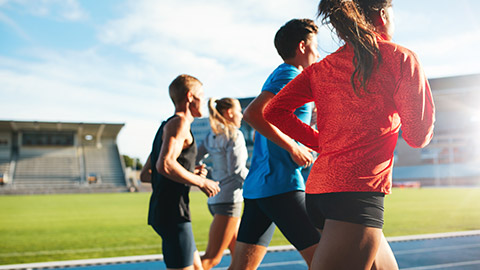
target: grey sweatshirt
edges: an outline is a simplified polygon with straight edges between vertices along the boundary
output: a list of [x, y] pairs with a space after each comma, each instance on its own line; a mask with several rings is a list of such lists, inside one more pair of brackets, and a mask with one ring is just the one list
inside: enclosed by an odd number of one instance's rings
[[208, 198], [208, 204], [233, 203], [242, 202], [243, 200], [242, 190], [244, 180], [248, 173], [248, 169], [246, 167], [246, 163], [248, 156], [248, 152], [246, 146], [244, 137], [241, 131], [237, 129], [237, 134], [235, 140], [229, 139], [223, 134], [215, 135], [211, 130], [207, 135], [205, 139], [198, 148], [197, 162], [206, 157], [207, 153], [211, 156], [213, 165], [212, 172], [212, 179], [219, 182], [219, 185], [221, 190], [216, 196]]

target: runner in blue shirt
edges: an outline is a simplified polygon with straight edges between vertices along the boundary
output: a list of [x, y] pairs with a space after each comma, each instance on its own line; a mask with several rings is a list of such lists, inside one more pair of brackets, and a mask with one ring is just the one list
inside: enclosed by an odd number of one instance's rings
[[[273, 234], [276, 225], [284, 235], [298, 250], [309, 266], [320, 237], [319, 234], [308, 218], [305, 207], [305, 181], [301, 172], [303, 167], [309, 166], [313, 161], [313, 157], [308, 149], [281, 132], [263, 118], [263, 110], [270, 100], [289, 82], [299, 74], [305, 68], [316, 62], [319, 57], [317, 49], [317, 27], [311, 19], [293, 19], [280, 28], [275, 36], [275, 46], [284, 63], [277, 67], [267, 79], [259, 96], [254, 99], [244, 113], [244, 119], [256, 130], [253, 155], [250, 170], [244, 182], [244, 209], [234, 254], [230, 269], [256, 269], [262, 261]], [[313, 108], [313, 104], [305, 104], [296, 111], [296, 115], [301, 121], [310, 124], [311, 115]], [[262, 134], [267, 136], [273, 140], [266, 139]]]

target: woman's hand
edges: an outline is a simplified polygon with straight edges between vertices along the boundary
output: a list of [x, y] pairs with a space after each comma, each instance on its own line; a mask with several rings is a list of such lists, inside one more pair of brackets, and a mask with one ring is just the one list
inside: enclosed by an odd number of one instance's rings
[[295, 148], [291, 151], [289, 151], [292, 159], [297, 165], [303, 167], [307, 167], [311, 165], [314, 161], [313, 155], [312, 154], [312, 150], [304, 146], [300, 145], [297, 145], [299, 146]]

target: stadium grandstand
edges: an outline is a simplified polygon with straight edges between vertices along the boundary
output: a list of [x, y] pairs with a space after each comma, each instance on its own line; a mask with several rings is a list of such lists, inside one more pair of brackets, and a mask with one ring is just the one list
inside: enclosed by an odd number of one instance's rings
[[393, 172], [393, 178], [397, 183], [415, 181], [423, 186], [480, 186], [480, 109], [479, 105], [480, 99], [480, 74], [438, 78], [429, 80], [433, 95], [436, 108], [435, 136], [427, 147], [420, 149], [414, 149], [408, 146], [401, 136], [395, 150], [395, 166]]
[[[436, 107], [435, 136], [427, 147], [420, 149], [410, 148], [400, 134], [395, 152], [393, 179], [394, 186], [405, 187], [434, 186], [480, 186], [480, 106], [480, 74], [467, 75], [429, 79]], [[192, 131], [198, 143], [204, 139], [209, 130], [208, 118], [195, 119], [192, 125]], [[253, 148], [254, 130], [243, 121], [241, 129], [245, 137], [250, 158]], [[240, 98], [239, 100], [244, 110], [254, 98]]]
[[[0, 121], [0, 194], [91, 192], [121, 192], [129, 190], [130, 182], [135, 183], [135, 179], [127, 179], [124, 162], [119, 153], [116, 141], [117, 135], [125, 124], [101, 123], [82, 123], [19, 121], [5, 121]], [[480, 74], [429, 79], [436, 107], [435, 137], [426, 148], [415, 149], [408, 146], [400, 134], [395, 153], [395, 162], [393, 174], [394, 186], [480, 186], [480, 109], [478, 105], [480, 100]], [[194, 120], [192, 130], [197, 142], [201, 142], [210, 128], [208, 118]], [[245, 137], [250, 158], [253, 148], [254, 130], [243, 121], [241, 129]], [[253, 98], [239, 98], [242, 108], [246, 108]]]
[[125, 175], [125, 166], [118, 149], [116, 142], [117, 135], [125, 124], [99, 123], [46, 122], [12, 121], [0, 121], [0, 194], [62, 193], [81, 192], [116, 192], [127, 191], [127, 181]]

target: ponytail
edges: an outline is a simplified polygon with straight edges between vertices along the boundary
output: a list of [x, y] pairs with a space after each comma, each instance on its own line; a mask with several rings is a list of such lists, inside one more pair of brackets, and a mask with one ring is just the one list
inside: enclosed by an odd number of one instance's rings
[[223, 98], [219, 100], [213, 99], [215, 98], [210, 98], [208, 102], [209, 116], [210, 125], [212, 130], [214, 134], [218, 135], [219, 134], [224, 134], [229, 139], [236, 139], [236, 126], [230, 121], [226, 119], [223, 115], [224, 112], [234, 106], [236, 99], [230, 98]]
[[377, 35], [370, 19], [373, 10], [381, 9], [391, 4], [391, 0], [321, 0], [318, 9], [318, 17], [322, 16], [322, 22], [325, 24], [331, 24], [336, 31], [338, 36], [353, 47], [354, 53], [353, 64], [355, 68], [351, 78], [351, 82], [354, 92], [357, 96], [361, 96], [360, 88], [366, 93], [370, 93], [366, 87], [374, 68], [376, 68], [381, 61], [381, 56], [377, 41]]

